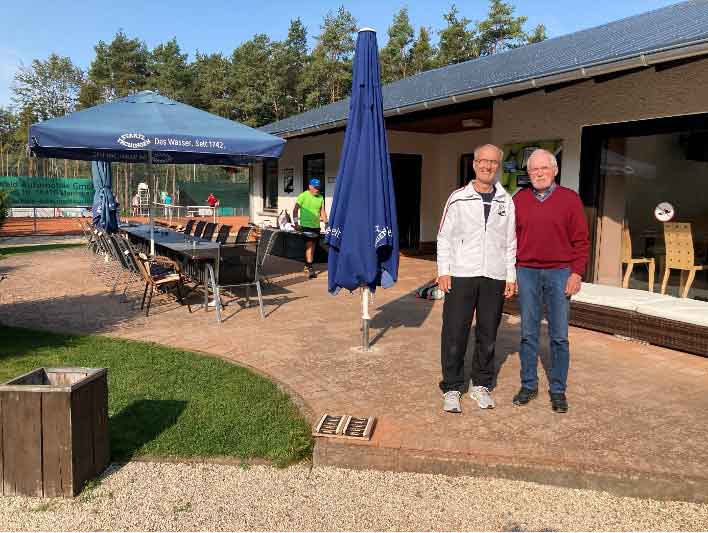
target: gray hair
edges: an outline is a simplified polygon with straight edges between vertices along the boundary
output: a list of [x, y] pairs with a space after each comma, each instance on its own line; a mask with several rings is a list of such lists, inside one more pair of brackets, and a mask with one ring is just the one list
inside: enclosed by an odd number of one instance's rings
[[487, 148], [491, 148], [495, 149], [498, 152], [500, 163], [503, 158], [503, 150], [496, 146], [497, 145], [489, 144], [482, 144], [484, 145], [477, 146], [474, 150], [474, 159], [477, 159], [478, 153], [483, 149]]
[[558, 165], [556, 157], [553, 153], [545, 149], [539, 148], [534, 150], [527, 161], [527, 168], [531, 159], [539, 155], [545, 155], [551, 162], [552, 166], [557, 169]]

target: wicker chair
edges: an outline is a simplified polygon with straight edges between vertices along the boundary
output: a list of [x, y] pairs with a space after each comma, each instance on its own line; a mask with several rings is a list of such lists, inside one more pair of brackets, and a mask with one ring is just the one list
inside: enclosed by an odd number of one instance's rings
[[[666, 251], [666, 265], [660, 293], [665, 295], [671, 269], [681, 270], [681, 280], [679, 289], [680, 297], [685, 298], [687, 297], [697, 271], [708, 270], [708, 265], [695, 265], [695, 254], [691, 227], [691, 223], [670, 222], [664, 223], [664, 235]], [[684, 278], [685, 272], [687, 272], [687, 276]]]
[[246, 226], [243, 226], [239, 229], [235, 238], [235, 244], [243, 244], [249, 242], [254, 231], [254, 227], [250, 225]]
[[207, 241], [211, 241], [213, 237], [216, 228], [216, 224], [212, 222], [208, 223], [207, 223], [202, 234], [201, 239]]
[[648, 288], [649, 292], [654, 292], [654, 286], [655, 270], [656, 266], [654, 258], [637, 257], [637, 258], [632, 257], [632, 250], [631, 237], [629, 228], [625, 225], [622, 229], [622, 263], [627, 265], [622, 284], [622, 288], [629, 288], [629, 282], [635, 264], [647, 264], [648, 272]]
[[220, 245], [225, 245], [229, 236], [232, 226], [224, 224], [220, 227], [216, 237], [215, 242], [222, 244]]
[[185, 235], [190, 235], [194, 226], [195, 222], [195, 220], [190, 218], [182, 231]]
[[206, 221], [199, 221], [196, 225], [193, 236], [195, 238], [201, 238], [202, 235], [206, 225]]

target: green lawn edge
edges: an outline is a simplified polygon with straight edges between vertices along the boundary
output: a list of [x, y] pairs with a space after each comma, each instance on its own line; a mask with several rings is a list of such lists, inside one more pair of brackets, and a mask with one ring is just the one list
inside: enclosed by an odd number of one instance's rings
[[278, 466], [284, 466], [311, 457], [313, 445], [309, 425], [285, 392], [268, 379], [240, 366], [209, 356], [154, 344], [89, 335], [61, 334], [0, 325], [0, 384], [40, 366], [108, 368], [109, 428], [112, 461], [123, 461], [139, 456], [200, 458], [217, 457], [235, 457], [243, 460], [264, 459]]
[[18, 254], [44, 251], [67, 248], [71, 248], [83, 246], [81, 243], [57, 243], [53, 244], [28, 245], [24, 246], [16, 246], [0, 248], [0, 257]]

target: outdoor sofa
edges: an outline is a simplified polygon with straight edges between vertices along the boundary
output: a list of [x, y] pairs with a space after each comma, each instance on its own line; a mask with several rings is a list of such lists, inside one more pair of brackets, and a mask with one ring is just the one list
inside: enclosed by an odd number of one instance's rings
[[[644, 341], [648, 343], [708, 357], [708, 302], [651, 293], [647, 291], [587, 283], [583, 283], [580, 292], [571, 298], [570, 324], [575, 326]], [[515, 299], [506, 303], [505, 311], [511, 314], [519, 314], [518, 303]]]

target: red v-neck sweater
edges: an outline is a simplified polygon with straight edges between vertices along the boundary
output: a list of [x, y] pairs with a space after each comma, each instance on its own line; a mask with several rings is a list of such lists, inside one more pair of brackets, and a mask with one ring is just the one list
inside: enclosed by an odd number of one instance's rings
[[587, 265], [589, 247], [587, 222], [584, 213], [582, 203], [577, 193], [570, 189], [558, 185], [550, 196], [542, 202], [538, 199], [531, 188], [521, 190], [513, 196], [516, 214], [517, 250], [517, 266], [536, 268], [558, 268], [569, 267], [573, 272], [583, 276]]

